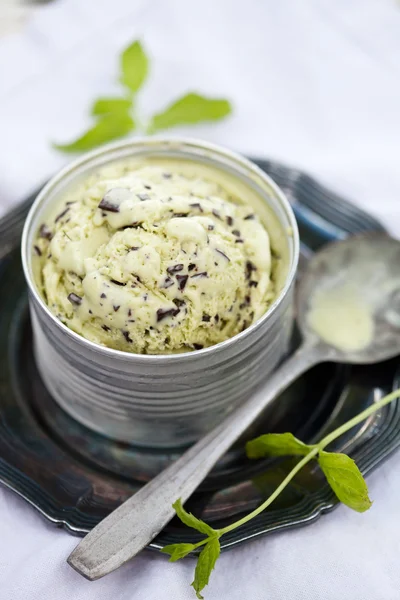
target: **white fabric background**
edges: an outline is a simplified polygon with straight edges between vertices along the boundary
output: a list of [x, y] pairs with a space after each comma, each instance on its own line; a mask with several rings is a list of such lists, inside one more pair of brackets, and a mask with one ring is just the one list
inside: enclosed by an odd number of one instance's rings
[[[400, 6], [393, 0], [208, 0], [62, 0], [38, 9], [20, 34], [0, 38], [0, 212], [5, 212], [67, 160], [50, 149], [49, 141], [67, 141], [87, 127], [89, 102], [97, 95], [116, 92], [117, 52], [136, 37], [141, 37], [153, 59], [151, 78], [139, 98], [142, 111], [148, 115], [188, 89], [231, 98], [236, 108], [233, 117], [218, 125], [186, 128], [176, 132], [205, 138], [244, 152], [280, 159], [302, 168], [380, 217], [393, 232], [400, 235]], [[362, 516], [341, 507], [312, 526], [255, 541], [223, 555], [206, 591], [206, 599], [306, 600], [400, 600], [400, 479], [399, 456], [395, 456], [368, 479], [374, 507]], [[164, 557], [145, 552], [118, 572], [94, 583], [86, 582], [66, 565], [65, 559], [78, 540], [49, 526], [37, 513], [8, 490], [0, 488], [0, 600], [186, 600], [194, 597], [190, 585], [194, 563], [190, 560], [170, 565]]]

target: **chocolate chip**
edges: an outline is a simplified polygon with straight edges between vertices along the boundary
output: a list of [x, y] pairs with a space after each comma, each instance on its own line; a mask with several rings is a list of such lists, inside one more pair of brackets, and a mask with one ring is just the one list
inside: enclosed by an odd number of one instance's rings
[[208, 273], [206, 272], [202, 272], [195, 274], [190, 277], [192, 278], [201, 278], [208, 277]]
[[188, 279], [188, 275], [176, 275], [176, 278], [178, 282], [178, 286], [180, 291], [183, 291], [186, 285]]
[[150, 185], [145, 184], [144, 187], [145, 189], [150, 190], [152, 189]]
[[113, 305], [113, 308], [116, 313], [119, 309], [121, 307], [119, 306], [121, 305]]
[[150, 199], [150, 196], [148, 194], [144, 193], [139, 193], [138, 195], [137, 193], [137, 197], [142, 201], [145, 201]]
[[253, 263], [251, 261], [247, 260], [245, 270], [246, 268], [246, 279], [250, 279], [250, 277], [252, 272], [257, 270], [257, 269]]
[[242, 326], [241, 331], [244, 331], [249, 325], [250, 324], [246, 321], [244, 321]]
[[89, 314], [91, 314], [92, 316], [93, 313], [91, 309], [88, 310]]
[[188, 216], [188, 213], [173, 213], [173, 216], [177, 218], [183, 218]]
[[117, 213], [121, 210], [118, 204], [113, 203], [109, 200], [107, 200], [107, 195], [103, 197], [103, 198], [99, 204], [98, 207], [99, 208], [106, 212], [110, 212]]
[[72, 277], [78, 278], [81, 282], [83, 279], [84, 278], [80, 276], [76, 273], [72, 271], [69, 271], [68, 274]]
[[218, 249], [215, 249], [216, 251], [217, 252], [222, 256], [229, 262], [230, 262], [230, 259], [225, 253]]
[[211, 231], [215, 229], [214, 225], [210, 224], [208, 226], [208, 230]]
[[196, 264], [192, 263], [191, 262], [188, 266], [188, 270], [189, 272], [196, 268]]
[[281, 260], [281, 256], [277, 253], [276, 252], [274, 249], [271, 249], [271, 254], [272, 258], [276, 259], [277, 260]]
[[178, 308], [183, 306], [185, 305], [185, 301], [181, 299], [177, 298], [173, 299], [174, 304], [178, 307]]
[[212, 209], [212, 214], [217, 218], [221, 220], [221, 216], [220, 215], [216, 209]]
[[258, 284], [258, 282], [253, 280], [252, 279], [249, 283], [249, 287], [253, 287], [257, 288]]
[[40, 249], [37, 245], [34, 245], [34, 250], [37, 255], [40, 256], [42, 255], [42, 253]]
[[101, 326], [103, 330], [107, 332], [111, 331], [111, 328], [104, 324]]
[[128, 343], [132, 343], [134, 341], [130, 338], [129, 333], [129, 332], [125, 330], [121, 330], [124, 337]]
[[119, 286], [126, 286], [126, 283], [120, 282], [114, 279], [110, 279], [111, 282]]
[[133, 222], [129, 225], [124, 226], [118, 229], [123, 230], [134, 228], [137, 229], [137, 228], [142, 227], [142, 223], [138, 221], [134, 222]]
[[232, 230], [232, 234], [238, 237], [240, 237], [241, 233], [240, 235], [240, 231], [235, 229], [236, 230]]
[[175, 308], [167, 309], [163, 309], [161, 308], [157, 310], [157, 322], [159, 322], [165, 318], [171, 316], [175, 316], [180, 312], [179, 308], [173, 309]]
[[218, 323], [219, 321], [219, 316], [217, 313], [214, 317], [215, 322]]
[[231, 216], [227, 216], [226, 219], [228, 225], [231, 226], [232, 226], [234, 221], [232, 217]]
[[164, 280], [164, 283], [159, 287], [166, 289], [174, 285], [174, 283], [172, 279], [168, 277]]
[[242, 310], [251, 304], [251, 300], [250, 296], [246, 295], [244, 299], [245, 300], [244, 302], [240, 304], [239, 308]]
[[168, 179], [169, 179], [173, 176], [171, 175], [173, 174], [166, 172], [162, 174], [163, 178]]
[[193, 203], [189, 205], [189, 206], [193, 208], [197, 208], [200, 212], [204, 212], [200, 203]]
[[173, 274], [177, 272], [179, 272], [183, 270], [184, 266], [183, 264], [177, 264], [171, 266], [166, 269], [168, 273]]
[[237, 239], [236, 238], [235, 243], [244, 243], [244, 240], [242, 239]]
[[129, 313], [127, 313], [129, 317], [132, 316], [132, 311], [129, 307], [128, 312]]
[[199, 350], [203, 349], [204, 347], [204, 345], [196, 343], [193, 344], [194, 349]]
[[209, 322], [211, 320], [211, 316], [207, 314], [203, 313], [202, 320], [204, 322]]
[[100, 296], [100, 298], [106, 298], [106, 294], [104, 293], [103, 292]]
[[244, 216], [244, 220], [251, 220], [255, 219], [255, 215], [254, 214], [251, 214], [247, 215], [245, 218]]
[[74, 293], [70, 293], [67, 298], [71, 303], [76, 305], [80, 305], [82, 301], [82, 298], [76, 294]]
[[75, 201], [70, 201], [66, 202], [66, 206], [67, 205], [69, 206], [74, 204], [77, 202]]
[[63, 211], [56, 217], [54, 222], [56, 223], [61, 219], [69, 212], [70, 208], [68, 207]]
[[130, 251], [135, 251], [139, 250], [140, 247], [135, 246], [131, 246], [133, 247], [130, 247]]
[[52, 233], [48, 227], [44, 224], [42, 224], [39, 230], [39, 237], [50, 240], [52, 239]]
[[135, 274], [132, 274], [136, 279], [138, 283], [141, 283], [141, 280], [139, 276]]

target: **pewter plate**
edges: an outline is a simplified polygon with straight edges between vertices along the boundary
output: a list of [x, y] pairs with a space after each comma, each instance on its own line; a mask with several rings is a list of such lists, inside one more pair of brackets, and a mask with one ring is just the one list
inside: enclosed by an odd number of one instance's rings
[[[29, 198], [0, 222], [0, 362], [0, 481], [25, 499], [48, 520], [74, 534], [83, 535], [178, 455], [178, 451], [144, 450], [110, 440], [90, 431], [76, 422], [57, 406], [44, 387], [33, 360], [32, 341], [25, 286], [19, 258], [19, 241], [23, 222], [33, 198]], [[352, 368], [329, 364], [318, 366], [296, 382], [281, 398], [273, 421], [260, 419], [246, 435], [251, 436], [268, 431], [291, 431], [306, 442], [316, 440], [376, 400], [397, 385], [399, 360], [394, 360], [377, 366]], [[191, 511], [218, 527], [223, 526], [259, 505], [281, 480], [295, 459], [249, 461], [244, 455], [242, 439], [219, 464], [187, 504]], [[326, 241], [366, 230], [383, 230], [382, 226], [371, 217], [332, 193], [305, 174], [271, 161], [257, 161], [285, 190], [293, 205], [300, 226], [302, 242], [302, 268], [310, 253]], [[318, 469], [310, 463], [292, 482], [271, 508], [246, 525], [221, 538], [223, 550], [263, 534], [308, 523], [335, 507], [337, 500]], [[336, 448], [345, 450], [354, 457], [365, 475], [400, 445], [400, 403], [394, 403], [338, 441]], [[168, 543], [197, 540], [197, 536], [174, 519], [149, 547], [156, 550]]]

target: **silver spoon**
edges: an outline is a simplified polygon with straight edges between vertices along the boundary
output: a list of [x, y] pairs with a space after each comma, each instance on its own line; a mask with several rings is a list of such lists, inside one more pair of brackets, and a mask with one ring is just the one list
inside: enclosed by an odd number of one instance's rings
[[366, 234], [328, 245], [312, 258], [300, 283], [297, 295], [297, 320], [303, 339], [302, 345], [258, 390], [249, 400], [235, 410], [214, 429], [100, 523], [84, 538], [68, 558], [68, 563], [88, 580], [95, 580], [115, 570], [142, 550], [163, 528], [175, 514], [172, 504], [180, 497], [184, 503], [203, 480], [219, 459], [268, 405], [300, 375], [312, 366], [324, 361], [370, 364], [390, 358], [400, 353], [400, 243], [384, 234]]

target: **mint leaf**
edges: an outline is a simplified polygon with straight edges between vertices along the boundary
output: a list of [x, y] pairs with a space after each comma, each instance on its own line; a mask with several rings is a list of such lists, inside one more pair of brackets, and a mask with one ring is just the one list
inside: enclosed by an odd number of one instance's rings
[[344, 454], [320, 451], [318, 459], [319, 464], [336, 496], [342, 503], [359, 512], [363, 512], [369, 509], [372, 503], [369, 498], [367, 485], [362, 475], [353, 459]]
[[174, 562], [188, 555], [192, 551], [197, 547], [193, 544], [187, 543], [179, 543], [175, 544], [171, 544], [164, 547], [161, 550], [162, 553], [170, 554], [170, 562]]
[[305, 455], [309, 453], [312, 447], [305, 444], [296, 438], [290, 433], [285, 433], [281, 434], [268, 434], [262, 435], [246, 443], [246, 453], [249, 458], [259, 458], [267, 456]]
[[140, 42], [136, 41], [126, 48], [122, 54], [121, 59], [121, 68], [122, 72], [121, 77], [121, 83], [130, 89], [134, 93], [140, 89], [146, 79], [148, 72], [148, 59]]
[[124, 98], [108, 98], [106, 97], [97, 99], [93, 104], [91, 112], [92, 116], [98, 116], [113, 113], [127, 113], [131, 109], [132, 105], [132, 100]]
[[178, 499], [173, 505], [178, 517], [183, 523], [189, 527], [193, 528], [202, 533], [208, 536], [212, 536], [215, 535], [215, 530], [206, 523], [196, 517], [192, 514], [187, 512], [183, 507], [180, 499]]
[[207, 544], [199, 555], [195, 570], [195, 576], [194, 580], [191, 584], [196, 592], [197, 598], [203, 600], [203, 597], [200, 593], [208, 583], [211, 573], [220, 554], [220, 544], [217, 537], [213, 537]]
[[189, 93], [176, 101], [164, 111], [153, 116], [149, 126], [149, 132], [154, 132], [158, 130], [165, 129], [179, 125], [188, 124], [193, 124], [205, 121], [211, 121], [221, 119], [230, 114], [232, 110], [231, 106], [228, 100], [207, 98], [195, 93]]
[[112, 113], [103, 117], [90, 129], [75, 141], [67, 144], [53, 144], [53, 147], [64, 152], [77, 152], [89, 150], [102, 144], [124, 136], [135, 128], [134, 122], [130, 116], [124, 113], [120, 114]]

